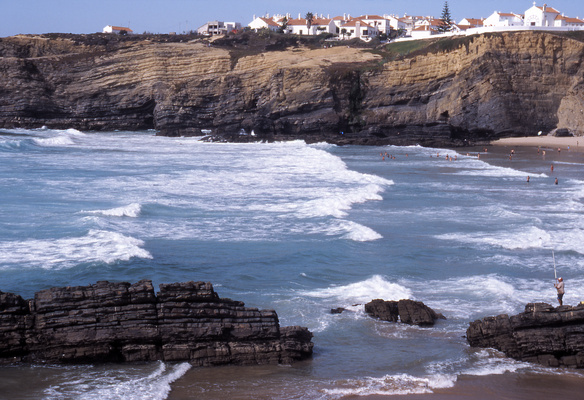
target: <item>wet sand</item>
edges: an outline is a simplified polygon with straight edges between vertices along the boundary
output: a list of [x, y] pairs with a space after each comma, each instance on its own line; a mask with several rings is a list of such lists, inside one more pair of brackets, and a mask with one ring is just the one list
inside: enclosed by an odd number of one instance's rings
[[[562, 399], [581, 399], [584, 393], [584, 381], [583, 376], [568, 370], [559, 370], [558, 374], [554, 375], [505, 373], [501, 375], [475, 376], [463, 375], [459, 377], [454, 387], [446, 389], [435, 389], [434, 393], [398, 396], [400, 399], [411, 400], [436, 400], [465, 399], [480, 400], [503, 399], [539, 400]], [[389, 396], [370, 396], [365, 398], [369, 400], [387, 400]]]
[[584, 137], [566, 137], [544, 136], [534, 136], [530, 137], [518, 137], [501, 139], [491, 142], [491, 145], [496, 146], [524, 146], [533, 147], [550, 148], [556, 150], [559, 148], [572, 151], [584, 152]]

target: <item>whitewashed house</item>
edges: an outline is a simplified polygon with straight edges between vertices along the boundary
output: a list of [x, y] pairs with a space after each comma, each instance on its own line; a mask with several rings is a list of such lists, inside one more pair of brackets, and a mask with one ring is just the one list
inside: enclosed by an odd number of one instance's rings
[[225, 34], [229, 32], [239, 31], [242, 27], [240, 22], [209, 21], [197, 29], [197, 33], [203, 35], [218, 35]]
[[410, 36], [413, 38], [418, 39], [427, 38], [438, 33], [437, 28], [433, 27], [428, 24], [424, 24], [417, 27], [412, 30]]
[[483, 27], [499, 27], [520, 26], [524, 26], [523, 16], [513, 13], [504, 13], [495, 11], [494, 13], [483, 21]]
[[273, 20], [269, 18], [263, 17], [257, 17], [252, 20], [248, 25], [248, 27], [257, 32], [258, 30], [267, 29], [274, 32], [278, 31], [281, 27], [281, 25], [277, 23]]
[[541, 7], [536, 6], [534, 2], [532, 7], [525, 12], [524, 25], [526, 26], [549, 27], [555, 26], [556, 17], [560, 16], [560, 12], [551, 7], [550, 7], [545, 4]]
[[375, 15], [364, 15], [356, 18], [363, 21], [369, 25], [377, 28], [380, 34], [384, 34], [389, 35], [391, 31], [391, 25], [390, 20], [383, 16]]
[[112, 33], [119, 34], [123, 32], [125, 32], [125, 34], [132, 34], [133, 30], [129, 28], [125, 27], [107, 25], [107, 26], [103, 28], [103, 33]]
[[555, 22], [554, 26], [557, 27], [584, 27], [584, 20], [577, 18], [572, 18], [559, 15], [555, 18]]
[[365, 41], [368, 41], [375, 37], [379, 36], [379, 31], [377, 27], [369, 25], [366, 22], [359, 19], [353, 19], [353, 20], [346, 22], [341, 28], [340, 38], [349, 40], [351, 39], [358, 38]]
[[392, 15], [384, 15], [384, 16], [389, 22], [391, 29], [398, 31], [400, 30], [407, 31], [407, 24], [405, 20], [405, 19]]
[[300, 18], [289, 20], [287, 24], [287, 32], [292, 34], [301, 35], [317, 35], [323, 33], [331, 33], [336, 34], [337, 27], [334, 20], [329, 18], [320, 18], [316, 17], [311, 21], [310, 28], [307, 20], [303, 18]]
[[469, 26], [473, 28], [483, 27], [484, 20], [483, 18], [479, 19], [475, 18], [464, 18], [456, 25]]

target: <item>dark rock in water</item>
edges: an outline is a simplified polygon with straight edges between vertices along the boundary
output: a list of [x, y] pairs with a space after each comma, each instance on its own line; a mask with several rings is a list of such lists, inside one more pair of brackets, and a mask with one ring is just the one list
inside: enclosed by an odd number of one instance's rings
[[340, 307], [338, 308], [331, 309], [331, 314], [341, 314], [344, 310], [345, 312], [345, 308]]
[[494, 348], [517, 360], [537, 363], [547, 366], [563, 366], [575, 368], [584, 368], [584, 305], [554, 307], [545, 303], [528, 303], [524, 312], [510, 317], [506, 314], [485, 318], [470, 323], [466, 333], [468, 343], [473, 347]]
[[108, 362], [161, 360], [168, 361], [188, 361], [197, 366], [228, 364], [248, 364], [288, 363], [307, 358], [312, 354], [311, 332], [301, 326], [280, 328], [276, 311], [244, 307], [243, 302], [219, 298], [210, 283], [196, 282], [162, 284], [156, 297], [151, 281], [144, 280], [135, 284], [102, 282], [90, 286], [54, 288], [37, 292], [33, 300], [26, 301], [17, 295], [0, 292], [0, 362], [26, 361], [35, 362]]
[[437, 319], [447, 319], [441, 314], [437, 313], [433, 310], [425, 305], [421, 302], [404, 299], [397, 301], [385, 301], [381, 299], [375, 299], [365, 305], [365, 311], [373, 317], [392, 322], [398, 322], [399, 319], [404, 323], [412, 325], [427, 326], [433, 325]]
[[375, 299], [365, 305], [365, 312], [371, 316], [385, 321], [398, 322], [399, 318], [399, 313], [397, 303], [397, 301], [385, 301], [381, 299]]

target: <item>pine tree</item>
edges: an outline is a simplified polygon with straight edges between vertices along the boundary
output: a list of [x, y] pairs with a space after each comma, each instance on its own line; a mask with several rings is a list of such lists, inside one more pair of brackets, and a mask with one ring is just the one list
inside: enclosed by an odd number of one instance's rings
[[441, 24], [437, 27], [438, 31], [442, 33], [451, 31], [452, 29], [453, 21], [452, 21], [448, 3], [448, 1], [445, 1], [444, 7], [442, 13], [440, 20], [441, 20]]

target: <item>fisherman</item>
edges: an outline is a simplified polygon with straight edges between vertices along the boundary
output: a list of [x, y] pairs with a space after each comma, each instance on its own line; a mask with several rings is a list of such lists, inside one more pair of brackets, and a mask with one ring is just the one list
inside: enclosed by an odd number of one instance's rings
[[564, 289], [564, 284], [563, 279], [562, 277], [558, 277], [556, 285], [555, 283], [554, 286], [557, 290], [557, 298], [560, 306], [564, 305], [563, 304], [563, 297], [565, 292]]

